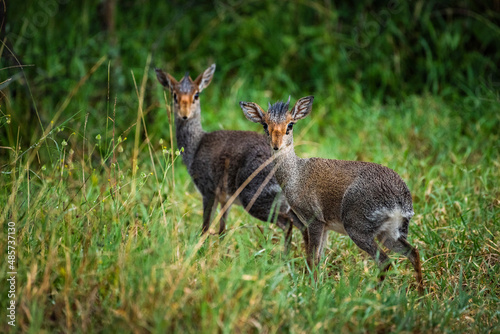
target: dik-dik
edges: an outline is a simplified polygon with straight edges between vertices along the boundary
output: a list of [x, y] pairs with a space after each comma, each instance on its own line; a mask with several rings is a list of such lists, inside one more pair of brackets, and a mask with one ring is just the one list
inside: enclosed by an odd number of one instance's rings
[[412, 263], [416, 273], [419, 293], [423, 294], [423, 284], [419, 252], [407, 242], [409, 220], [414, 216], [411, 194], [406, 184], [393, 170], [378, 164], [365, 162], [323, 159], [319, 158], [301, 159], [294, 153], [293, 136], [293, 126], [297, 121], [306, 117], [312, 110], [313, 96], [307, 96], [298, 100], [293, 108], [289, 111], [289, 103], [278, 102], [269, 106], [267, 113], [257, 104], [250, 102], [239, 102], [245, 115], [250, 121], [262, 124], [272, 149], [276, 171], [276, 177], [293, 211], [307, 228], [305, 236], [308, 264], [312, 269], [317, 265], [324, 246], [327, 240], [327, 231], [332, 230], [349, 236], [357, 246], [368, 253], [379, 265], [384, 272], [390, 267], [388, 256], [376, 243], [376, 238], [389, 249], [405, 255]]
[[[156, 75], [159, 82], [164, 86], [169, 89], [173, 98], [177, 146], [184, 149], [182, 159], [203, 199], [203, 217], [202, 234], [208, 231], [213, 211], [217, 208], [219, 202], [223, 209], [228, 200], [251, 175], [258, 168], [272, 156], [265, 136], [250, 131], [224, 131], [204, 132], [201, 122], [200, 94], [211, 82], [215, 69], [214, 63], [193, 81], [188, 73], [178, 82], [174, 77], [156, 68]], [[237, 203], [242, 205], [253, 216], [263, 221], [276, 220], [278, 226], [287, 232], [285, 243], [285, 250], [290, 241], [292, 226], [294, 222], [300, 229], [306, 230], [298, 219], [293, 220], [289, 214], [289, 207], [281, 193], [281, 189], [273, 175], [269, 180], [269, 175], [272, 170], [272, 166], [268, 165], [250, 181], [237, 197]], [[223, 214], [219, 226], [219, 235], [224, 234], [229, 207]]]

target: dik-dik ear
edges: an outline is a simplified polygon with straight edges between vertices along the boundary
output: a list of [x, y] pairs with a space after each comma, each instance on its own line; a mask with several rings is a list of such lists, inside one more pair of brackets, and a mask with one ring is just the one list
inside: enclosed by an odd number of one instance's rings
[[177, 82], [174, 77], [173, 78], [170, 74], [166, 73], [160, 69], [156, 68], [155, 70], [158, 81], [165, 87], [171, 90], [172, 90], [177, 83]]
[[213, 64], [208, 68], [195, 79], [194, 83], [197, 87], [198, 88], [198, 92], [200, 92], [209, 85], [213, 77], [215, 70], [216, 66], [217, 65]]
[[314, 96], [307, 96], [298, 100], [291, 111], [291, 114], [294, 120], [298, 120], [306, 117], [311, 111], [314, 98]]
[[263, 123], [264, 119], [264, 112], [262, 108], [257, 104], [252, 102], [242, 102], [244, 101], [240, 102], [240, 106], [247, 119], [253, 122], [258, 123]]

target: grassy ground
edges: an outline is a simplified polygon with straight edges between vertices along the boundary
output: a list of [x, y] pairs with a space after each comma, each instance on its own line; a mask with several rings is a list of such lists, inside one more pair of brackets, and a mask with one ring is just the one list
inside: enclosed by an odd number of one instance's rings
[[[7, 250], [7, 221], [16, 223], [17, 255], [16, 328], [6, 323], [8, 284], [0, 284], [0, 330], [14, 332], [206, 332], [286, 332], [299, 333], [322, 332], [455, 332], [500, 333], [500, 133], [500, 111], [497, 87], [493, 79], [476, 80], [477, 86], [466, 85], [434, 91], [435, 81], [430, 82], [428, 91], [408, 91], [393, 99], [367, 98], [393, 91], [391, 78], [381, 90], [367, 94], [363, 82], [306, 82], [291, 81], [287, 71], [256, 69], [256, 78], [246, 62], [234, 63], [225, 58], [201, 99], [205, 130], [236, 129], [262, 131], [260, 127], [245, 120], [237, 102], [250, 99], [260, 104], [292, 96], [292, 100], [313, 93], [316, 101], [311, 116], [296, 126], [296, 150], [299, 156], [372, 161], [391, 167], [401, 175], [413, 193], [415, 215], [410, 225], [409, 241], [421, 251], [426, 294], [419, 298], [411, 265], [403, 258], [393, 257], [395, 267], [382, 286], [377, 288], [377, 267], [346, 237], [331, 232], [317, 283], [306, 270], [301, 234], [294, 230], [291, 253], [283, 255], [283, 233], [277, 227], [254, 220], [235, 206], [229, 216], [227, 236], [220, 241], [215, 235], [200, 240], [202, 203], [173, 144], [163, 89], [155, 82], [153, 66], [176, 67], [177, 78], [187, 69], [201, 71], [210, 64], [197, 54], [198, 66], [183, 66], [183, 61], [208, 32], [189, 34], [189, 19], [179, 19], [183, 26], [177, 36], [187, 35], [194, 44], [162, 66], [164, 57], [147, 49], [139, 50], [143, 29], [127, 40], [125, 32], [117, 32], [122, 58], [112, 57], [117, 48], [98, 49], [103, 35], [92, 34], [91, 5], [86, 1], [78, 13], [73, 10], [61, 24], [74, 23], [75, 27], [59, 26], [51, 19], [38, 39], [16, 39], [14, 44], [37, 69], [26, 68], [26, 85], [10, 86], [1, 102], [1, 131], [0, 220], [2, 224], [0, 249]], [[220, 3], [218, 16], [202, 18], [215, 31], [228, 16], [236, 22], [253, 23], [234, 16]], [[77, 56], [58, 48], [60, 31], [66, 31]], [[1, 259], [0, 281], [6, 282], [9, 262]], [[328, 76], [338, 72], [343, 61], [325, 71]], [[136, 23], [146, 28], [148, 19], [138, 15]], [[48, 55], [37, 61], [37, 50]], [[152, 27], [160, 18], [159, 14], [151, 19]], [[137, 54], [123, 52], [137, 47]], [[240, 65], [237, 75], [230, 74]]]

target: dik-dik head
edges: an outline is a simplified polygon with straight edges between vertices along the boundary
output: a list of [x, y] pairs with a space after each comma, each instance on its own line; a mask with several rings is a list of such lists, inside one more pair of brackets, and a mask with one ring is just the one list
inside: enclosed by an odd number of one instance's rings
[[258, 104], [251, 102], [240, 102], [240, 106], [248, 120], [253, 122], [262, 124], [270, 142], [272, 148], [277, 151], [288, 146], [293, 145], [293, 126], [297, 120], [304, 118], [311, 112], [314, 96], [307, 96], [298, 100], [291, 110], [289, 110], [290, 97], [286, 103], [278, 102], [272, 105], [269, 103], [268, 111], [266, 113]]
[[185, 75], [179, 82], [172, 76], [159, 69], [155, 69], [158, 81], [164, 86], [170, 90], [174, 101], [174, 112], [179, 119], [186, 120], [200, 114], [200, 109], [199, 94], [210, 84], [215, 70], [216, 65], [214, 63], [193, 81], [190, 77], [187, 71]]

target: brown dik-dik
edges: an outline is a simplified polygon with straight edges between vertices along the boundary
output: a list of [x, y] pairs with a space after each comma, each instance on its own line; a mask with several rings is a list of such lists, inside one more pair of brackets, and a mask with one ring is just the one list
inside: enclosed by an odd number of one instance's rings
[[[221, 202], [221, 209], [227, 204], [228, 200], [252, 174], [257, 169], [271, 157], [270, 149], [266, 139], [263, 135], [247, 131], [223, 131], [207, 132], [203, 131], [201, 123], [200, 94], [211, 82], [215, 69], [214, 63], [193, 81], [187, 73], [179, 82], [172, 76], [156, 68], [157, 79], [161, 84], [169, 89], [173, 98], [177, 147], [184, 148], [182, 159], [203, 199], [203, 217], [202, 234], [208, 231], [213, 212]], [[305, 231], [305, 228], [298, 219], [293, 220], [288, 213], [289, 207], [281, 193], [281, 190], [274, 176], [270, 174], [273, 166], [268, 165], [253, 178], [237, 197], [237, 203], [242, 205], [253, 216], [263, 221], [276, 221], [277, 225], [287, 232], [285, 243], [285, 249], [290, 241], [292, 222]], [[224, 233], [229, 207], [221, 217], [219, 228], [219, 235]]]
[[252, 122], [262, 123], [272, 149], [276, 171], [276, 177], [293, 211], [308, 229], [304, 234], [309, 267], [313, 268], [317, 265], [327, 238], [327, 231], [332, 230], [349, 236], [357, 246], [368, 253], [385, 272], [390, 266], [388, 256], [376, 243], [376, 238], [389, 249], [407, 256], [413, 265], [416, 273], [419, 293], [423, 293], [423, 285], [420, 260], [418, 251], [408, 243], [407, 238], [409, 222], [414, 213], [410, 191], [402, 179], [393, 170], [375, 163], [324, 159], [319, 158], [301, 159], [295, 155], [293, 141], [293, 125], [312, 111], [313, 97], [309, 96], [298, 100], [293, 108], [289, 111], [289, 103], [278, 102], [270, 106], [267, 112], [253, 102], [239, 102], [246, 117]]

